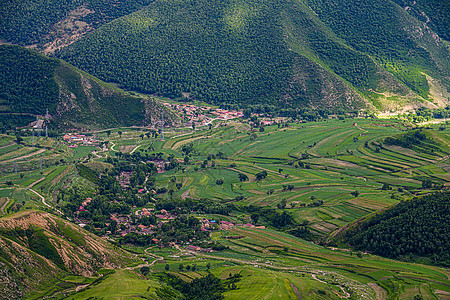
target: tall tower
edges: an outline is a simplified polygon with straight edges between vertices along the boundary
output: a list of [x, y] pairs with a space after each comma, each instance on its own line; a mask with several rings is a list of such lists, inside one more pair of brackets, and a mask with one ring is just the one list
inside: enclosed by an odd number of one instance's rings
[[15, 174], [17, 174], [17, 161], [15, 161], [14, 164]]
[[35, 138], [34, 129], [32, 129], [32, 146], [34, 149], [35, 145]]
[[164, 139], [164, 135], [163, 130], [164, 126], [163, 113], [162, 111], [161, 114], [161, 141], [165, 140]]
[[46, 126], [45, 129], [45, 137], [48, 138], [48, 126]]
[[42, 169], [42, 157], [40, 157], [40, 160], [39, 169]]
[[45, 119], [47, 119], [48, 120], [50, 116], [49, 117], [48, 109], [47, 107], [46, 112]]

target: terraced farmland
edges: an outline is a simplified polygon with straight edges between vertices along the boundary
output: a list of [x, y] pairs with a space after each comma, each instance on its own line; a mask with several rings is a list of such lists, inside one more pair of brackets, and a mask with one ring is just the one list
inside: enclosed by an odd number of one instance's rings
[[[357, 122], [335, 120], [307, 123], [291, 123], [288, 127], [266, 126], [264, 132], [256, 132], [256, 137], [251, 137], [255, 132], [244, 132], [231, 125], [212, 130], [199, 131], [194, 134], [178, 136], [173, 140], [169, 139], [157, 150], [183, 158], [182, 145], [192, 144], [195, 150], [183, 171], [169, 170], [157, 179], [157, 185], [164, 186], [170, 177], [174, 177], [183, 184], [180, 190], [174, 193], [197, 199], [206, 198], [235, 203], [277, 207], [282, 201], [286, 203], [285, 209], [294, 216], [297, 221], [308, 220], [310, 229], [319, 234], [326, 234], [347, 223], [394, 204], [409, 197], [420, 189], [425, 178], [431, 178], [437, 184], [445, 184], [448, 174], [448, 131], [424, 130], [434, 141], [429, 140], [437, 150], [431, 153], [420, 148], [413, 149], [396, 146], [384, 145], [385, 137], [400, 135], [408, 129], [400, 122], [389, 120], [372, 120], [358, 119]], [[256, 180], [256, 175], [261, 172], [267, 172], [267, 177], [261, 180]], [[316, 200], [324, 201], [320, 207], [307, 206]], [[249, 181], [239, 181], [239, 172], [248, 176]], [[221, 158], [210, 158], [217, 153], [222, 153]], [[216, 184], [217, 179], [223, 179], [223, 185]], [[205, 168], [199, 166], [207, 162]], [[355, 196], [351, 193], [355, 191], [359, 193]], [[236, 201], [241, 195], [244, 199]], [[384, 183], [388, 186], [382, 189]]]

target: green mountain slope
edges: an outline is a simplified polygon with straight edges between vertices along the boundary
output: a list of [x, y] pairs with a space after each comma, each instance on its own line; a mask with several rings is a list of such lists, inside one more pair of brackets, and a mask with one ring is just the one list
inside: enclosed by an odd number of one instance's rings
[[318, 0], [307, 0], [308, 3], [323, 21], [340, 37], [356, 50], [370, 55], [383, 67], [411, 89], [424, 98], [428, 97], [429, 87], [424, 73], [440, 78], [448, 85], [450, 81], [449, 62], [448, 63], [449, 50], [428, 27], [408, 14], [399, 6], [388, 0], [362, 2], [337, 0], [330, 1]]
[[113, 21], [62, 50], [58, 56], [107, 81], [113, 81], [129, 89], [175, 97], [188, 94], [196, 99], [213, 103], [237, 103], [241, 104], [268, 103], [284, 107], [302, 106], [359, 108], [374, 105], [380, 109], [400, 109], [408, 105], [433, 105], [423, 99], [429, 99], [443, 105], [448, 104], [449, 98], [436, 100], [430, 92], [430, 79], [435, 78], [442, 89], [448, 88], [448, 49], [428, 27], [416, 33], [421, 23], [396, 4], [389, 1], [345, 4], [341, 1], [299, 0], [292, 1], [258, 0], [247, 2], [237, 0], [217, 1], [182, 1], [165, 0], [153, 3], [141, 11]]
[[129, 95], [129, 94], [101, 81], [94, 77], [60, 60], [48, 58], [36, 52], [18, 46], [0, 45], [0, 80], [2, 84], [0, 88], [0, 95], [1, 111], [9, 113], [24, 113], [44, 115], [47, 107], [53, 120], [57, 126], [67, 128], [97, 128], [117, 126], [144, 125], [151, 123], [152, 119], [157, 118], [157, 112], [163, 109], [158, 103]]
[[132, 256], [120, 249], [114, 248], [111, 244], [71, 223], [47, 213], [36, 211], [28, 211], [0, 219], [0, 262], [2, 278], [2, 284], [0, 288], [0, 298], [5, 299], [16, 299], [30, 292], [34, 292], [53, 282], [61, 276], [68, 273], [86, 276], [92, 276], [99, 268], [110, 268], [123, 266], [133, 261]]

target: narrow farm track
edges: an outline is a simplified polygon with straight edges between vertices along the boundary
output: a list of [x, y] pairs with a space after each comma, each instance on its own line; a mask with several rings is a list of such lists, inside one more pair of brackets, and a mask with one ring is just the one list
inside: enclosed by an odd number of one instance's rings
[[367, 284], [375, 291], [376, 297], [377, 300], [383, 300], [387, 299], [387, 292], [381, 287], [378, 284], [371, 282]]
[[140, 147], [142, 146], [140, 145], [137, 146], [129, 153], [132, 154]]
[[31, 188], [29, 188], [27, 189], [34, 193], [39, 197], [40, 197], [43, 204], [48, 207], [56, 211], [61, 215], [64, 215], [64, 213], [50, 205], [46, 202], [44, 197], [40, 194]]
[[[2, 197], [2, 202], [1, 200], [0, 203], [2, 203], [3, 202], [3, 204], [0, 208], [0, 214], [6, 214], [6, 208], [10, 202], [11, 200], [10, 201], [9, 197]], [[3, 201], [4, 200], [4, 202]]]
[[15, 161], [31, 157], [42, 153], [45, 152], [45, 149], [39, 149], [38, 151], [25, 155], [18, 157], [2, 161], [2, 163], [14, 162]]

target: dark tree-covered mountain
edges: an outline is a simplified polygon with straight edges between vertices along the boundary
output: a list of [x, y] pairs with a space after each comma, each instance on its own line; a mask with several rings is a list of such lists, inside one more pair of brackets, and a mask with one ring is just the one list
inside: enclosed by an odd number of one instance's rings
[[49, 58], [34, 51], [17, 46], [0, 45], [0, 82], [0, 100], [2, 113], [23, 113], [44, 115], [47, 108], [56, 126], [67, 128], [98, 128], [115, 126], [146, 125], [159, 116], [158, 112], [164, 109], [158, 102], [133, 96], [86, 73], [77, 69], [61, 60]]
[[29, 0], [22, 1], [14, 0], [3, 0], [0, 6], [0, 39], [17, 44], [24, 45], [36, 44], [40, 48], [49, 51], [76, 40], [81, 35], [87, 32], [111, 21], [119, 17], [129, 14], [146, 6], [152, 2], [151, 0], [116, 0], [112, 1], [90, 0], [83, 1], [79, 0], [39, 0], [35, 1]]
[[449, 102], [448, 92], [449, 80], [448, 46], [425, 23], [411, 15], [403, 8], [389, 0], [376, 1], [306, 0], [285, 1], [271, 0], [239, 1], [198, 0], [182, 1], [165, 0], [155, 2], [139, 11], [116, 20], [87, 35], [59, 52], [58, 56], [107, 81], [115, 82], [128, 89], [174, 97], [186, 96], [211, 103], [253, 104], [262, 102], [283, 107], [297, 107], [301, 106], [358, 108], [374, 106], [382, 110], [394, 110], [409, 106], [446, 106]]
[[402, 7], [410, 14], [415, 17], [419, 20], [425, 23], [435, 32], [442, 38], [450, 42], [450, 30], [449, 32], [450, 24], [450, 1], [436, 0], [395, 0], [393, 1]]
[[431, 258], [434, 263], [438, 263], [450, 266], [450, 192], [441, 192], [402, 202], [384, 212], [378, 214], [366, 221], [358, 223], [345, 232], [343, 238], [348, 244], [359, 250], [367, 250], [382, 256], [396, 258], [404, 258], [411, 255]]

